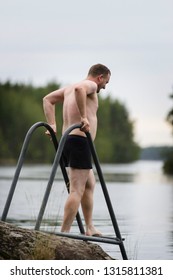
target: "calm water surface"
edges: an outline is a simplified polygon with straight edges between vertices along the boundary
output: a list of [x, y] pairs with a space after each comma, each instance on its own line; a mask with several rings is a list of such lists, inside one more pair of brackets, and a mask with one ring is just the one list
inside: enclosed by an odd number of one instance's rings
[[[102, 165], [102, 169], [105, 176], [107, 186], [121, 233], [125, 240], [124, 242], [127, 253], [129, 259], [156, 259], [160, 259], [164, 260], [173, 259], [173, 177], [165, 176], [162, 172], [162, 162], [158, 161], [139, 161], [132, 164], [112, 165]], [[7, 220], [23, 227], [34, 228], [35, 223], [40, 207], [52, 166], [44, 165], [37, 165], [35, 166], [24, 166], [21, 172], [20, 179], [17, 185], [10, 209], [8, 215]], [[64, 203], [67, 197], [67, 192], [61, 176], [58, 171], [47, 205], [42, 224], [42, 230], [60, 231], [60, 225], [62, 220]], [[95, 194], [94, 217], [94, 222], [98, 229], [105, 235], [115, 236], [111, 221], [99, 182], [97, 181]], [[8, 167], [0, 167], [0, 216], [1, 216], [15, 170], [14, 166]], [[119, 247], [115, 245], [100, 244], [105, 251], [114, 258], [121, 258], [119, 251]], [[79, 231], [75, 221], [71, 232], [78, 233]]]

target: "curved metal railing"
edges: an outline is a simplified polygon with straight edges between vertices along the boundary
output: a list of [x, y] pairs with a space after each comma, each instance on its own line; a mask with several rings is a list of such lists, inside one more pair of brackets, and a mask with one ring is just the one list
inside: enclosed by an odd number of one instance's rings
[[[81, 127], [81, 124], [75, 124], [68, 128], [62, 136], [60, 140], [59, 145], [56, 136], [52, 128], [46, 123], [42, 122], [38, 122], [31, 127], [26, 135], [17, 164], [16, 170], [7, 199], [2, 216], [1, 220], [5, 222], [12, 199], [21, 170], [26, 154], [27, 149], [32, 135], [35, 130], [39, 127], [43, 126], [49, 130], [56, 152], [50, 175], [45, 193], [42, 202], [38, 216], [36, 221], [35, 230], [39, 230], [47, 203], [55, 177], [59, 163], [61, 168], [66, 185], [67, 187], [69, 183], [68, 177], [64, 163], [62, 154], [65, 142], [70, 132], [75, 129]], [[127, 259], [127, 256], [121, 235], [112, 205], [106, 185], [104, 179], [98, 158], [95, 147], [92, 140], [91, 136], [88, 131], [86, 134], [95, 166], [97, 171], [98, 177], [100, 181], [102, 189], [109, 212], [112, 222], [113, 227], [117, 238], [105, 237], [92, 237], [83, 235], [83, 236], [69, 234], [63, 233], [57, 233], [57, 235], [69, 237], [77, 239], [87, 240], [101, 242], [109, 243], [119, 245], [123, 259]], [[81, 234], [85, 234], [84, 229], [79, 213], [77, 213], [76, 217]]]

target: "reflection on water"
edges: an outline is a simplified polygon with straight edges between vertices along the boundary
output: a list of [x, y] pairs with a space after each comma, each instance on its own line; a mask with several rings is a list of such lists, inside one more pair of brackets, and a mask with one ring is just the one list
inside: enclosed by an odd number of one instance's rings
[[[125, 245], [129, 259], [173, 259], [173, 178], [162, 175], [162, 162], [152, 161], [139, 161], [133, 164], [111, 165], [103, 165], [102, 168], [115, 213], [122, 235], [125, 239]], [[34, 228], [36, 220], [51, 170], [51, 166], [44, 165], [38, 166], [24, 166], [18, 183], [8, 215], [8, 221], [16, 224], [22, 227]], [[58, 171], [56, 178], [52, 188], [42, 223], [42, 229], [52, 231], [59, 231], [63, 214], [63, 209], [67, 194], [61, 173]], [[95, 201], [94, 210], [94, 223], [104, 235], [114, 236], [114, 232], [110, 218], [99, 182], [97, 181], [94, 200]], [[9, 190], [13, 175], [16, 167], [0, 167], [0, 216], [2, 212]], [[116, 258], [120, 258], [119, 250], [118, 246], [103, 244], [100, 245], [112, 256]], [[71, 231], [75, 233], [79, 231], [75, 221]]]

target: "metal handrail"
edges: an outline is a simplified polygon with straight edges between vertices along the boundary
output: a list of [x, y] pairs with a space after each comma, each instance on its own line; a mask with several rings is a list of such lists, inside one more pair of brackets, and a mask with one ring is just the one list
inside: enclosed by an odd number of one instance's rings
[[92, 140], [91, 136], [89, 132], [86, 133], [87, 136], [91, 152], [93, 159], [101, 185], [102, 189], [106, 202], [109, 212], [111, 218], [115, 233], [118, 239], [121, 241], [119, 245], [123, 258], [127, 260], [127, 256], [126, 252], [121, 235], [116, 218], [114, 212], [110, 198], [105, 182], [103, 175], [98, 158], [95, 147]]
[[31, 137], [34, 131], [39, 127], [44, 125], [49, 131], [52, 137], [53, 138], [54, 138], [53, 133], [53, 129], [48, 126], [48, 124], [41, 122], [37, 122], [39, 123], [35, 123], [28, 131], [25, 137], [21, 151], [19, 157], [17, 164], [16, 170], [15, 172], [11, 186], [7, 199], [4, 209], [1, 219], [3, 221], [5, 221], [7, 216], [12, 199], [16, 186], [20, 173], [22, 167], [26, 154]]
[[[107, 189], [99, 162], [97, 154], [91, 136], [89, 132], [86, 132], [86, 134], [90, 148], [93, 159], [95, 164], [102, 188], [107, 205], [110, 215], [114, 229], [116, 235], [119, 240], [119, 244], [123, 259], [127, 259], [127, 255], [124, 246], [123, 241], [114, 212], [110, 198]], [[52, 168], [52, 170], [45, 193], [40, 210], [36, 223], [35, 230], [39, 230], [45, 209], [51, 189], [55, 176], [58, 165], [61, 158], [62, 153], [66, 139], [69, 134], [73, 129], [82, 127], [81, 126], [81, 124], [75, 124], [77, 125], [73, 125], [67, 129], [61, 138], [57, 152], [54, 161]]]
[[[21, 151], [18, 161], [16, 170], [9, 193], [4, 209], [1, 220], [5, 222], [11, 202], [20, 173], [25, 157], [26, 153], [31, 137], [33, 133], [38, 127], [43, 126], [49, 130], [56, 152], [49, 179], [47, 186], [40, 209], [37, 220], [36, 221], [35, 230], [39, 230], [44, 213], [50, 193], [54, 180], [59, 163], [61, 168], [67, 187], [69, 183], [68, 177], [64, 163], [62, 154], [63, 150], [67, 137], [71, 131], [77, 128], [81, 128], [81, 124], [77, 124], [73, 125], [67, 129], [61, 138], [59, 144], [56, 138], [56, 136], [52, 128], [46, 123], [42, 122], [38, 122], [31, 127], [26, 135]], [[102, 237], [91, 237], [61, 233], [57, 233], [57, 235], [71, 237], [71, 238], [101, 242], [115, 244], [119, 245], [123, 259], [128, 260], [127, 256], [121, 235], [111, 202], [107, 188], [104, 179], [98, 158], [95, 147], [92, 140], [90, 133], [86, 131], [86, 134], [90, 148], [93, 159], [101, 185], [102, 189], [106, 202], [112, 222], [116, 236], [116, 238]], [[79, 213], [77, 213], [76, 217], [81, 234], [85, 234], [84, 229]]]

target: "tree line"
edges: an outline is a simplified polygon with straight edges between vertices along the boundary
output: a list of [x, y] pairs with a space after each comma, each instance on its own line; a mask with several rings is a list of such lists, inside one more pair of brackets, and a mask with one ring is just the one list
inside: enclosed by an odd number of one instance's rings
[[[7, 81], [0, 84], [0, 163], [9, 162], [15, 162], [18, 158], [26, 134], [29, 128], [36, 122], [41, 121], [45, 121], [42, 105], [42, 100], [45, 95], [54, 90], [59, 88], [61, 86], [56, 82], [51, 82], [43, 87], [33, 86], [32, 84], [14, 83]], [[99, 96], [98, 125], [98, 131], [95, 143], [96, 148], [100, 161], [104, 163], [122, 163], [136, 161], [139, 157], [140, 151], [140, 147], [134, 140], [134, 122], [130, 118], [128, 111], [125, 106], [118, 99], [112, 99], [110, 95], [105, 98]], [[55, 155], [54, 148], [48, 136], [46, 137], [44, 128], [39, 128], [34, 132], [27, 154], [26, 162], [31, 162], [46, 163], [52, 161]], [[62, 105], [56, 105], [56, 117], [58, 128], [58, 138], [59, 140], [62, 124]]]

